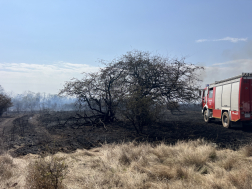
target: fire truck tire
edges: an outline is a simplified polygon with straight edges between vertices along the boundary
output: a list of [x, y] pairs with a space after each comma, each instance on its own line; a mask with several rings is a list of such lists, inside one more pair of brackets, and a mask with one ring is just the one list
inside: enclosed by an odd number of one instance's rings
[[222, 123], [223, 127], [228, 128], [232, 127], [231, 126], [231, 125], [228, 112], [223, 112], [222, 117]]
[[204, 121], [207, 123], [208, 123], [212, 120], [208, 117], [207, 112], [207, 110], [204, 110], [204, 115], [203, 113], [204, 117]]

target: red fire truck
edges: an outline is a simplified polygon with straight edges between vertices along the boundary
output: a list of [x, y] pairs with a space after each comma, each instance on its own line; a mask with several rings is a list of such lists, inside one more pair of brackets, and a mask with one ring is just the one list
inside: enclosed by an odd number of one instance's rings
[[252, 73], [242, 73], [242, 75], [219, 81], [206, 86], [206, 88], [201, 91], [202, 107], [202, 113], [204, 117], [204, 121], [207, 123], [216, 118], [221, 120], [223, 126], [227, 128], [234, 127], [241, 127], [245, 124], [249, 124], [252, 123]]

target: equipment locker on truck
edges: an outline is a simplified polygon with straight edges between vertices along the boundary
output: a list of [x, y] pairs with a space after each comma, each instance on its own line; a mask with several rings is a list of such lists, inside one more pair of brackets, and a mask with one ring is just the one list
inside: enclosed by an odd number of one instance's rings
[[245, 124], [252, 124], [252, 73], [242, 73], [242, 75], [237, 76], [216, 82], [206, 86], [206, 88], [201, 91], [202, 107], [202, 113], [204, 117], [204, 121], [208, 123], [213, 119], [218, 118], [216, 119], [221, 119], [223, 126], [227, 128], [234, 127], [241, 127]]

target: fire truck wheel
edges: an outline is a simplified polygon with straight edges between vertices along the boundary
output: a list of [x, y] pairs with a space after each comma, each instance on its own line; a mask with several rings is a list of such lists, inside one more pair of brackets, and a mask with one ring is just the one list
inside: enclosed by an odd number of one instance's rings
[[231, 128], [229, 127], [231, 126], [228, 112], [224, 112], [222, 115], [222, 123], [223, 127], [227, 128]]
[[211, 122], [210, 121], [210, 119], [207, 114], [207, 110], [204, 110], [204, 121], [207, 123]]

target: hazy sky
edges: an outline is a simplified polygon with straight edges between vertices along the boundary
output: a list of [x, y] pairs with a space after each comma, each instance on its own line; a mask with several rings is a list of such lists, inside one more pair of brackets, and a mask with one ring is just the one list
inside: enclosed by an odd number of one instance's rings
[[186, 56], [186, 62], [206, 66], [203, 84], [230, 77], [246, 72], [252, 72], [252, 0], [165, 0], [106, 0], [45, 0], [41, 1], [27, 0], [0, 0], [0, 83], [6, 91], [12, 91], [19, 93], [26, 91], [57, 93], [63, 86], [64, 82], [74, 77], [81, 78], [81, 72], [95, 71], [102, 66], [99, 61], [103, 59], [109, 61], [134, 49], [151, 52], [172, 58]]

